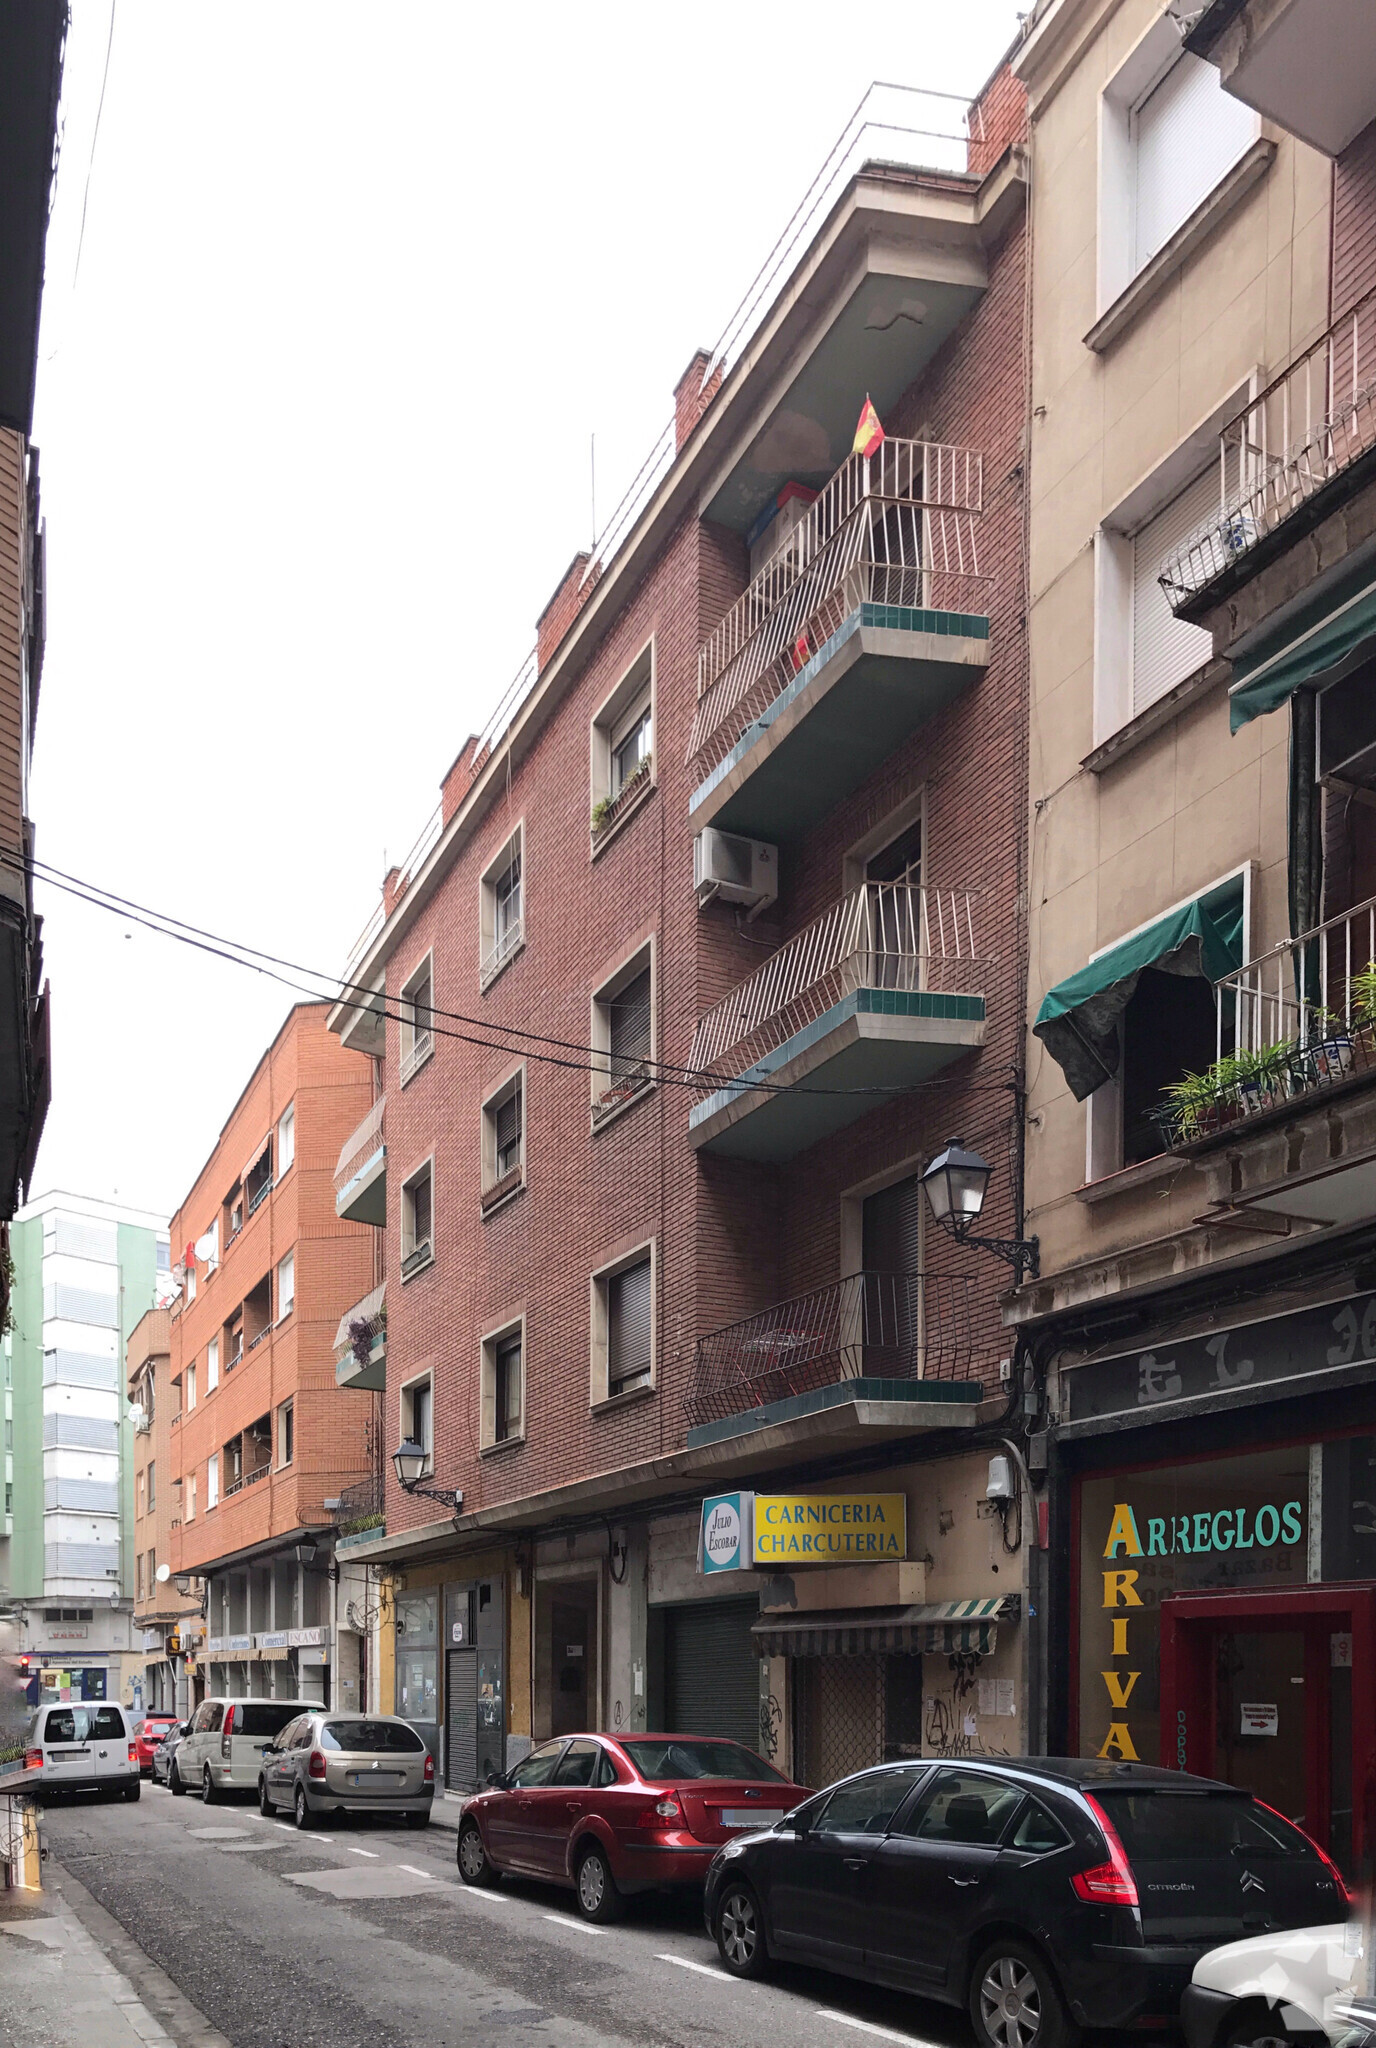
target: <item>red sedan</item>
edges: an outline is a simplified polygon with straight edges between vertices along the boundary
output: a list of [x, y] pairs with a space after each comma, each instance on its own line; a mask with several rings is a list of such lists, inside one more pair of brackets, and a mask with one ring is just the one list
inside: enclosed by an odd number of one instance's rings
[[469, 1885], [493, 1885], [506, 1872], [570, 1885], [583, 1915], [594, 1922], [616, 1918], [627, 1894], [667, 1885], [701, 1885], [717, 1848], [738, 1834], [770, 1825], [809, 1795], [753, 1752], [732, 1740], [681, 1735], [563, 1736], [541, 1745], [466, 1805], [456, 1848], [459, 1873]]
[[135, 1743], [141, 1775], [151, 1776], [153, 1754], [169, 1732], [179, 1725], [176, 1714], [154, 1712], [146, 1716], [135, 1730]]

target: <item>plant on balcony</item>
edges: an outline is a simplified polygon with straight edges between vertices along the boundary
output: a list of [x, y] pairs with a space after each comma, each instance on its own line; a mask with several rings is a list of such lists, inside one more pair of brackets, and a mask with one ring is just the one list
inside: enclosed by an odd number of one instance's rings
[[350, 1319], [347, 1330], [350, 1348], [355, 1361], [361, 1370], [370, 1362], [372, 1346], [377, 1337], [385, 1333], [386, 1316], [385, 1307], [372, 1317]]
[[1367, 1066], [1376, 1064], [1376, 961], [1372, 961], [1351, 976], [1348, 986], [1354, 1048], [1357, 1052], [1362, 1064]]
[[647, 753], [616, 794], [603, 797], [591, 808], [591, 831], [594, 836], [598, 836], [608, 828], [625, 800], [646, 781], [650, 773], [653, 756]]

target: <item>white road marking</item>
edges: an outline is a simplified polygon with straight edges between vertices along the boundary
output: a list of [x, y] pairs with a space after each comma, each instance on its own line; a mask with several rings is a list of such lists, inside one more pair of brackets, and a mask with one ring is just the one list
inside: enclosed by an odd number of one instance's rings
[[360, 1847], [350, 1846], [347, 1853], [352, 1853], [358, 1856], [371, 1858], [376, 1860], [379, 1852], [372, 1852]]
[[664, 1961], [716, 1980], [734, 1984], [739, 1981], [723, 1970], [688, 1958], [666, 1953], [657, 1953], [655, 1959]]
[[435, 1875], [431, 1872], [402, 1863], [395, 1867], [409, 1874], [424, 1879], [433, 1880]]
[[541, 1916], [547, 1921], [591, 1935], [601, 1936], [605, 1931], [585, 1921], [566, 1915], [547, 1913]]
[[875, 2037], [902, 2044], [904, 2048], [936, 2048], [936, 2044], [869, 2022], [839, 2011], [819, 2008], [814, 2015], [849, 2027]]

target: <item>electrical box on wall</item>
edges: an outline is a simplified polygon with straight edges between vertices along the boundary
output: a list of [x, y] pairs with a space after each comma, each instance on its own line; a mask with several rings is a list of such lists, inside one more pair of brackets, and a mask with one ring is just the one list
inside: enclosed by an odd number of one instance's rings
[[778, 858], [776, 846], [707, 828], [694, 837], [694, 882], [699, 908], [717, 899], [749, 907], [753, 916], [778, 898]]

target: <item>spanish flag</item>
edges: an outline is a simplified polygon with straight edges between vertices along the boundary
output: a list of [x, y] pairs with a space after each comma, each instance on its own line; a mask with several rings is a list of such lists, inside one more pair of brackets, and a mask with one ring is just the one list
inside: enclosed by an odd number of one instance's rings
[[859, 419], [854, 439], [852, 453], [868, 458], [875, 454], [884, 441], [884, 432], [875, 408], [867, 394]]

